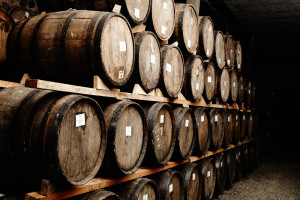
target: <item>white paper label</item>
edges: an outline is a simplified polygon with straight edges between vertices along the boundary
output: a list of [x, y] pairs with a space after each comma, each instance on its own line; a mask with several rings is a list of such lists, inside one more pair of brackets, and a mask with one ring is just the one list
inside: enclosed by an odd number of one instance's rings
[[208, 48], [206, 54], [208, 57], [209, 53], [209, 49]]
[[205, 120], [204, 114], [202, 117], [201, 115], [201, 122], [204, 122]]
[[250, 116], [250, 121], [252, 121], [252, 116]]
[[209, 27], [209, 31], [211, 34], [212, 30], [212, 25], [210, 25]]
[[188, 46], [190, 49], [191, 45], [191, 40], [188, 40]]
[[236, 83], [234, 81], [233, 83], [233, 87], [235, 87]]
[[168, 62], [167, 64], [166, 71], [171, 72], [172, 71], [172, 67]]
[[238, 114], [236, 117], [236, 120], [238, 120]]
[[221, 64], [221, 58], [219, 58], [219, 64]]
[[155, 55], [152, 55], [151, 53], [151, 64], [155, 64], [156, 62], [156, 60]]
[[241, 85], [241, 90], [243, 90], [243, 85]]
[[238, 54], [240, 54], [241, 53], [239, 48], [238, 50]]
[[192, 175], [192, 180], [195, 180], [196, 176], [194, 172]]
[[217, 123], [218, 119], [218, 116], [216, 114], [215, 116], [215, 120]]
[[124, 41], [120, 41], [119, 44], [120, 52], [126, 52], [126, 42]]
[[224, 80], [224, 86], [228, 85], [227, 84], [226, 80], [225, 82]]
[[240, 64], [238, 64], [238, 68], [240, 68]]
[[135, 17], [139, 19], [140, 17], [140, 13], [138, 8], [135, 8]]
[[163, 9], [167, 9], [167, 5], [168, 6], [166, 2], [164, 2], [163, 5]]
[[207, 172], [207, 177], [210, 177], [210, 171]]
[[169, 192], [170, 194], [173, 190], [173, 184], [170, 184], [169, 187]]
[[189, 125], [189, 120], [185, 120], [185, 126], [188, 127]]
[[119, 79], [123, 79], [124, 77], [124, 71], [122, 70], [120, 71], [119, 72]]
[[213, 81], [210, 79], [212, 79], [211, 76], [208, 76], [208, 81], [209, 83]]
[[164, 115], [160, 115], [160, 123], [164, 123]]
[[224, 95], [225, 91], [223, 89], [222, 91], [222, 95]]
[[221, 167], [223, 167], [223, 162], [220, 163]]
[[166, 28], [167, 27], [163, 26], [162, 27], [161, 33], [164, 34], [166, 33]]
[[148, 200], [148, 194], [144, 194], [143, 196], [143, 200]]
[[243, 117], [243, 120], [245, 120], [245, 114]]
[[230, 122], [230, 117], [228, 115], [228, 122]]
[[230, 65], [230, 60], [227, 60], [227, 64]]
[[251, 94], [251, 90], [248, 90], [248, 93]]
[[130, 126], [126, 126], [126, 136], [131, 136], [131, 132], [132, 130], [131, 131], [132, 127]]
[[26, 10], [25, 17], [28, 18], [29, 16], [29, 14]]
[[200, 90], [199, 89], [199, 83], [196, 83], [196, 91]]
[[85, 124], [85, 113], [80, 114], [76, 115], [76, 127], [84, 126]]

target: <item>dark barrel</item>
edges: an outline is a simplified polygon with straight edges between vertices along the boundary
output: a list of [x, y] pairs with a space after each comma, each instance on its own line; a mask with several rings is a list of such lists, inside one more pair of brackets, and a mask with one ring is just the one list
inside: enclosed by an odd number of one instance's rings
[[116, 176], [121, 175], [126, 175], [134, 173], [140, 166], [144, 158], [147, 146], [148, 136], [147, 131], [147, 127], [145, 115], [143, 110], [139, 104], [129, 101], [121, 101], [112, 104], [105, 109], [104, 114], [106, 125], [107, 132], [108, 136], [108, 141], [107, 150], [105, 154], [103, 170], [102, 172], [100, 168], [100, 174], [107, 175], [107, 174]]
[[13, 19], [15, 22], [16, 23], [25, 19], [31, 18], [33, 16], [31, 12], [24, 7], [14, 6], [5, 6], [0, 9], [2, 9], [6, 11]]
[[[5, 11], [0, 9], [0, 25], [1, 23], [0, 29], [1, 34], [0, 36], [0, 40], [2, 41], [0, 44], [0, 65], [2, 65], [2, 63], [6, 62], [7, 59], [6, 54], [6, 44], [7, 38], [11, 30], [15, 23], [12, 17]], [[1, 68], [0, 67], [2, 73], [3, 71], [2, 66]], [[1, 74], [0, 78], [3, 78]]]
[[232, 110], [228, 109], [226, 111], [225, 109], [223, 113], [224, 119], [223, 117], [224, 127], [224, 136], [223, 145], [224, 147], [228, 147], [232, 142], [234, 127], [234, 115], [232, 114]]
[[221, 110], [217, 108], [214, 108], [210, 110], [210, 122], [212, 129], [212, 137], [211, 148], [212, 150], [216, 150], [220, 148], [222, 146], [224, 135], [224, 128], [223, 115]]
[[81, 198], [81, 200], [122, 200], [118, 195], [110, 191], [108, 191], [103, 189], [99, 189], [88, 193]]
[[241, 119], [239, 110], [233, 110], [232, 112], [234, 123], [233, 132], [233, 136], [232, 140], [234, 144], [238, 144], [236, 143], [240, 142], [241, 126]]
[[255, 116], [254, 112], [248, 112], [247, 115], [247, 129], [248, 127], [247, 134], [248, 138], [253, 138], [254, 134], [254, 130]]
[[149, 107], [145, 109], [148, 131], [148, 139], [147, 152], [145, 158], [145, 163], [148, 165], [155, 166], [160, 165], [164, 165], [170, 160], [174, 150], [176, 140], [175, 127], [175, 119], [174, 115], [173, 110], [169, 104], [163, 103], [155, 103]]
[[236, 59], [235, 65], [238, 72], [241, 72], [242, 70], [242, 50], [241, 43], [240, 41], [236, 41], [235, 44], [235, 52], [236, 50], [235, 54], [236, 56], [235, 61]]
[[202, 198], [206, 200], [212, 199], [213, 198], [216, 182], [216, 170], [214, 164], [213, 158], [208, 158], [203, 161], [201, 168], [202, 174], [201, 179], [202, 177], [203, 183]]
[[226, 166], [227, 179], [226, 182], [227, 187], [229, 187], [234, 183], [236, 174], [236, 160], [235, 149], [232, 149], [225, 152]]
[[245, 91], [244, 93], [245, 89], [245, 83], [244, 78], [242, 74], [239, 74], [238, 83], [238, 102], [241, 103], [244, 101], [245, 97]]
[[242, 141], [248, 138], [247, 131], [248, 133], [247, 120], [247, 112], [245, 111], [240, 111], [240, 117], [241, 127], [240, 131], [241, 129], [240, 136], [240, 141]]
[[243, 158], [241, 147], [240, 146], [233, 149], [235, 150], [234, 155], [235, 153], [236, 167], [236, 173], [235, 180], [240, 181], [243, 176], [244, 173]]
[[229, 98], [230, 102], [234, 103], [237, 102], [239, 96], [237, 95], [239, 95], [238, 91], [239, 93], [239, 84], [238, 75], [236, 71], [234, 70], [233, 69], [230, 73], [230, 89]]
[[201, 170], [199, 166], [197, 164], [193, 163], [187, 163], [181, 171], [180, 170], [183, 179], [184, 195], [184, 200], [197, 200], [201, 198], [202, 189], [202, 185]]
[[225, 48], [226, 62], [227, 66], [229, 69], [233, 69], [234, 68], [235, 58], [235, 42], [232, 36], [233, 35], [225, 35]]
[[214, 194], [216, 197], [224, 191], [227, 177], [227, 174], [226, 169], [227, 171], [226, 164], [226, 158], [224, 154], [225, 153], [220, 153], [216, 155], [215, 156], [214, 161], [216, 172], [216, 183], [215, 187]]
[[208, 112], [206, 108], [202, 107], [198, 107], [195, 111], [196, 124], [197, 128], [196, 135], [196, 139], [195, 144], [194, 151], [197, 155], [201, 155], [207, 153], [208, 150], [211, 142], [211, 128], [210, 117]]

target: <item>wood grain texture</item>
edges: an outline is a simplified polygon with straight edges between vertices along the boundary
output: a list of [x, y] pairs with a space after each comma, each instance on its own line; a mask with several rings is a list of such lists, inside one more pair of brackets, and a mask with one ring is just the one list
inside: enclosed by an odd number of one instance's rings
[[209, 111], [210, 113], [210, 122], [212, 129], [212, 136], [211, 149], [217, 150], [218, 149], [222, 146], [224, 135], [224, 128], [223, 115], [221, 109], [215, 108], [214, 108]]
[[239, 79], [238, 86], [239, 86], [238, 89], [239, 87], [238, 92], [238, 102], [241, 103], [244, 101], [245, 97], [245, 83], [244, 78], [242, 74], [239, 74], [239, 76], [238, 81]]
[[217, 196], [222, 193], [225, 189], [226, 179], [227, 179], [226, 166], [226, 158], [224, 154], [225, 153], [221, 153], [215, 156], [214, 163], [216, 171], [216, 182], [215, 186], [214, 195]]
[[205, 199], [211, 199], [213, 196], [215, 188], [216, 180], [216, 170], [214, 164], [213, 158], [206, 158], [208, 159], [204, 160], [201, 167], [202, 171], [201, 171], [203, 182], [203, 187], [202, 198]]
[[204, 95], [205, 99], [210, 102], [215, 96], [215, 91], [217, 86], [216, 83], [216, 74], [214, 66], [215, 65], [211, 62], [205, 64], [205, 78]]
[[225, 35], [225, 46], [226, 62], [227, 66], [229, 69], [233, 69], [235, 62], [236, 55], [234, 54], [236, 53], [235, 46], [235, 42], [233, 38], [233, 36], [229, 35]]
[[194, 163], [188, 163], [180, 172], [181, 174], [183, 179], [184, 195], [184, 199], [187, 200], [198, 200], [200, 197], [201, 199], [202, 188], [202, 184], [201, 171], [200, 166]]
[[203, 57], [201, 58], [206, 59], [210, 60], [214, 52], [215, 41], [214, 40], [214, 27], [213, 20], [208, 16], [201, 16], [198, 18], [199, 28], [199, 40], [198, 53]]
[[236, 59], [235, 57], [236, 61], [235, 65], [238, 72], [241, 72], [243, 68], [242, 63], [243, 54], [242, 53], [242, 46], [240, 41], [236, 41], [235, 44], [235, 49], [236, 53], [235, 51]]
[[214, 95], [216, 99], [221, 100], [221, 102], [225, 103], [228, 100], [230, 91], [230, 76], [228, 70], [225, 68], [224, 68], [216, 71], [216, 86], [215, 95]]
[[238, 99], [239, 85], [238, 75], [236, 71], [234, 70], [230, 72], [230, 86], [229, 101], [231, 102], [235, 102], [233, 103], [237, 102]]
[[235, 144], [236, 144], [240, 141], [241, 127], [241, 119], [240, 112], [237, 110], [235, 110], [232, 112], [233, 116], [234, 123], [233, 134], [233, 138], [232, 142]]
[[121, 198], [116, 194], [110, 191], [108, 191], [103, 189], [99, 189], [88, 193], [81, 198], [81, 200], [92, 200], [90, 199], [97, 200], [121, 200]]
[[214, 31], [214, 51], [212, 59], [216, 65], [217, 66], [221, 69], [223, 69], [226, 63], [225, 58], [225, 43], [224, 36], [222, 32], [223, 31]]
[[226, 109], [228, 110], [224, 110], [223, 114], [224, 130], [224, 136], [223, 145], [224, 147], [228, 147], [232, 142], [233, 137], [234, 123], [234, 115], [232, 114], [232, 110]]
[[211, 130], [210, 117], [208, 112], [206, 108], [200, 107], [195, 110], [196, 124], [197, 125], [196, 140], [195, 145], [194, 152], [198, 155], [206, 154], [209, 148], [211, 141]]

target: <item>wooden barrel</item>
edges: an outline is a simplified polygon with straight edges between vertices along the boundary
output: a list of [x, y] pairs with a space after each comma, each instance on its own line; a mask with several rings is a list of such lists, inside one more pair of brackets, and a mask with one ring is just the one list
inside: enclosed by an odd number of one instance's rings
[[242, 141], [246, 139], [247, 139], [247, 115], [246, 111], [241, 111], [240, 116], [241, 120], [240, 118], [241, 124], [240, 123], [241, 128], [240, 137], [240, 141]]
[[236, 174], [235, 179], [236, 181], [240, 181], [243, 175], [244, 171], [243, 163], [242, 158], [243, 160], [242, 156], [242, 152], [241, 147], [237, 147], [235, 148], [235, 152], [236, 168]]
[[184, 79], [184, 61], [183, 56], [179, 48], [175, 46], [171, 45], [165, 45], [160, 48], [161, 54], [161, 70], [160, 87], [165, 95], [172, 98], [177, 98], [177, 97], [181, 90], [183, 85]]
[[206, 159], [203, 161], [201, 169], [202, 169], [201, 174], [202, 174], [201, 179], [202, 177], [203, 183], [202, 198], [206, 200], [212, 199], [213, 198], [216, 182], [216, 170], [213, 162], [213, 158], [208, 158], [210, 159]]
[[212, 129], [212, 140], [211, 145], [210, 145], [212, 150], [216, 150], [220, 148], [222, 146], [224, 135], [224, 127], [222, 111], [221, 110], [217, 108], [214, 108], [209, 111], [210, 116], [210, 122]]
[[215, 91], [217, 86], [215, 81], [216, 79], [216, 74], [215, 70], [214, 65], [212, 62], [208, 62], [210, 63], [205, 64], [205, 70], [206, 68], [205, 75], [204, 92], [204, 96], [207, 101], [211, 101], [214, 97], [215, 95]]
[[179, 44], [180, 49], [184, 52], [190, 53], [194, 53], [198, 45], [199, 36], [198, 17], [198, 16], [195, 9], [193, 5], [191, 4], [176, 3], [175, 6], [175, 24], [174, 31], [173, 33], [170, 41], [173, 42], [177, 41]]
[[214, 31], [214, 50], [213, 57], [212, 57], [214, 62], [219, 69], [223, 69], [226, 63], [225, 58], [225, 43], [224, 36], [222, 32], [223, 31]]
[[244, 89], [245, 91], [245, 85], [244, 78], [242, 74], [239, 74], [238, 87], [238, 99], [239, 103], [242, 103], [243, 102], [245, 98], [244, 99], [245, 94]]
[[235, 110], [232, 112], [233, 116], [234, 123], [233, 132], [233, 140], [232, 140], [234, 144], [236, 144], [240, 141], [241, 125], [241, 121], [240, 112], [237, 110]]
[[33, 16], [30, 11], [25, 8], [26, 7], [12, 6], [6, 6], [1, 8], [6, 11], [13, 19], [15, 23], [16, 23], [25, 19], [28, 19], [32, 17]]
[[139, 199], [142, 200], [155, 200], [159, 199], [159, 192], [157, 184], [152, 180], [147, 178], [139, 178], [124, 184], [125, 185], [121, 187], [120, 196], [122, 199], [127, 200]]
[[256, 83], [254, 82], [252, 82], [252, 90], [251, 95], [252, 93], [251, 102], [251, 106], [253, 106], [254, 107], [256, 103]]
[[176, 200], [180, 200], [184, 199], [184, 192], [183, 188], [184, 185], [182, 177], [180, 173], [176, 171], [172, 170], [166, 170], [168, 171], [164, 171], [158, 178], [156, 182], [158, 186], [160, 194], [160, 199], [163, 200], [170, 200], [168, 199]]
[[229, 187], [234, 183], [236, 174], [236, 161], [235, 150], [234, 149], [226, 151], [225, 155], [226, 163], [227, 178], [226, 183], [227, 187]]
[[181, 171], [180, 170], [183, 179], [184, 195], [184, 200], [197, 200], [201, 198], [202, 188], [201, 170], [200, 168], [197, 164], [193, 163], [187, 163]]
[[174, 110], [175, 120], [175, 133], [177, 138], [176, 141], [175, 149], [173, 155], [173, 159], [176, 160], [183, 160], [188, 159], [191, 155], [193, 151], [194, 147], [196, 131], [197, 131], [196, 126], [195, 116], [193, 110], [189, 108], [185, 108], [179, 107]]
[[252, 138], [254, 134], [253, 131], [254, 133], [254, 129], [255, 117], [253, 113], [254, 112], [248, 112], [247, 115], [247, 129], [248, 127], [247, 134], [248, 138]]
[[244, 144], [244, 146], [243, 144], [241, 148], [242, 156], [242, 165], [244, 169], [243, 172], [244, 172], [243, 175], [244, 176], [248, 173], [249, 173], [250, 168], [249, 163], [249, 149], [248, 144]]
[[225, 35], [225, 46], [226, 62], [227, 66], [229, 69], [233, 69], [235, 61], [235, 42], [232, 36], [230, 35]]
[[234, 70], [230, 72], [230, 88], [229, 99], [232, 103], [236, 103], [238, 99], [239, 93], [238, 94], [239, 90], [239, 84], [238, 75], [236, 71]]
[[[0, 9], [0, 25], [1, 23], [0, 30], [0, 64], [2, 64], [7, 61], [6, 52], [6, 44], [7, 38], [11, 30], [15, 23], [14, 22], [13, 18], [5, 11]], [[2, 69], [1, 70], [2, 72]]]
[[214, 27], [213, 20], [208, 16], [201, 16], [198, 18], [199, 28], [199, 38], [198, 53], [203, 57], [201, 58], [210, 60], [214, 52], [214, 44], [215, 46], [214, 37]]
[[109, 191], [102, 189], [98, 189], [88, 193], [81, 198], [81, 200], [122, 200], [118, 195], [110, 191]]
[[215, 195], [216, 197], [220, 194], [222, 194], [225, 188], [226, 182], [227, 177], [226, 158], [224, 154], [225, 153], [220, 153], [216, 155], [214, 159], [214, 163], [216, 171], [216, 181], [214, 193], [214, 197]]
[[236, 59], [235, 57], [236, 63], [236, 68], [238, 72], [241, 72], [242, 70], [242, 50], [241, 43], [240, 41], [236, 41], [235, 44], [235, 49], [236, 53], [235, 51]]
[[157, 0], [152, 0], [151, 15], [150, 19], [149, 20], [149, 25], [160, 39], [163, 40], [168, 40], [172, 35], [174, 30], [175, 24], [175, 5], [174, 0], [163, 0], [165, 1]]
[[149, 137], [148, 142], [147, 148], [147, 152], [144, 160], [147, 165], [155, 166], [160, 165], [164, 165], [170, 160], [174, 150], [176, 140], [175, 129], [175, 119], [174, 115], [173, 110], [169, 104], [163, 103], [154, 103], [153, 105], [145, 109]]
[[245, 87], [245, 91], [244, 89], [245, 93], [245, 99], [246, 97], [245, 101], [247, 102], [245, 102], [248, 107], [250, 107], [252, 104], [251, 99], [252, 101], [252, 81], [248, 79], [246, 81]]
[[221, 100], [221, 102], [227, 102], [228, 98], [229, 98], [230, 88], [230, 76], [228, 70], [225, 68], [224, 68], [216, 71], [216, 90], [216, 94], [214, 95], [216, 99]]
[[232, 110], [228, 109], [223, 112], [224, 119], [223, 117], [224, 127], [224, 136], [223, 145], [224, 147], [228, 147], [232, 142], [233, 137], [234, 123], [234, 115], [232, 114]]
[[[134, 173], [140, 166], [144, 158], [147, 146], [148, 137], [147, 130], [147, 126], [144, 112], [142, 108], [136, 103], [129, 101], [121, 101], [112, 104], [105, 109], [104, 114], [105, 119], [108, 138], [107, 143], [108, 141], [107, 149], [105, 154], [104, 163], [103, 174], [107, 175], [108, 174], [114, 175], [116, 176], [124, 174], [126, 175]], [[101, 168], [100, 173], [101, 175]]]
[[249, 172], [253, 172], [256, 166], [255, 155], [254, 142], [250, 142], [252, 143], [249, 143], [248, 148], [248, 155], [250, 156], [248, 156]]
[[203, 107], [199, 107], [195, 110], [194, 114], [195, 114], [197, 130], [196, 135], [196, 139], [194, 151], [197, 155], [201, 155], [207, 153], [208, 150], [210, 145], [211, 139], [211, 130], [210, 117], [208, 112], [206, 108]]
[[36, 78], [44, 78], [49, 80], [80, 84], [87, 84], [92, 82], [93, 75], [99, 75], [102, 80], [110, 87], [119, 87], [124, 85], [128, 80], [132, 74], [134, 61], [134, 44], [133, 37], [130, 26], [124, 16], [118, 14], [106, 12], [68, 10], [70, 11], [55, 12], [33, 17], [29, 20], [18, 23], [12, 31], [8, 41], [8, 58], [22, 66], [23, 70]]
[[182, 89], [182, 93], [185, 97], [185, 98], [190, 100], [193, 101], [199, 101], [202, 96], [204, 88], [204, 77], [205, 73], [203, 61], [201, 57], [200, 56], [191, 54], [185, 61], [185, 65], [184, 73], [185, 71], [184, 81]]
[[[1, 101], [3, 106], [10, 110], [6, 115], [12, 115], [7, 117], [7, 121], [2, 122], [6, 124], [2, 128], [1, 132], [10, 135], [6, 132], [12, 130], [13, 140], [4, 140], [13, 150], [13, 156], [12, 160], [18, 164], [20, 170], [24, 170], [23, 175], [28, 172], [33, 173], [32, 180], [38, 172], [43, 171], [43, 167], [48, 179], [59, 185], [80, 185], [84, 184], [93, 178], [97, 173], [101, 165], [106, 147], [106, 136], [104, 119], [101, 108], [97, 102], [90, 98], [78, 95], [65, 95], [61, 97], [53, 99], [51, 91], [33, 89], [20, 87], [6, 89], [1, 91]], [[42, 111], [47, 111], [42, 115], [38, 115]], [[43, 162], [41, 165], [33, 165]], [[36, 130], [37, 126], [40, 130]], [[36, 159], [40, 161], [32, 161]], [[45, 104], [43, 103], [51, 101]]]
[[135, 68], [133, 74], [133, 83], [139, 83], [142, 88], [147, 92], [149, 92], [156, 88], [159, 82], [160, 77], [161, 73], [160, 46], [159, 42], [155, 34], [149, 31], [145, 31], [136, 34], [134, 39], [135, 43]]

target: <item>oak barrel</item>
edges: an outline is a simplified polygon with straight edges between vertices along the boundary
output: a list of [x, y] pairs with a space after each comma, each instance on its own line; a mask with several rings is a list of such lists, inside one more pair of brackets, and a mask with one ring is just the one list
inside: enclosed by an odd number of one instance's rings
[[[7, 38], [11, 30], [15, 23], [12, 17], [5, 11], [0, 9], [0, 25], [1, 23], [0, 30], [0, 65], [2, 65], [7, 60], [6, 53], [6, 44]], [[2, 69], [1, 70], [2, 72]]]
[[122, 175], [126, 175], [134, 173], [140, 166], [144, 158], [146, 152], [148, 137], [147, 131], [147, 127], [145, 115], [143, 110], [139, 104], [129, 101], [120, 101], [110, 105], [105, 109], [104, 114], [106, 126], [108, 137], [107, 144], [108, 142], [107, 149], [105, 155], [104, 162], [103, 171], [99, 170], [100, 174], [117, 176]]
[[123, 199], [119, 197], [116, 193], [102, 189], [98, 189], [88, 193], [81, 198], [81, 200], [121, 200]]
[[32, 17], [33, 16], [30, 11], [25, 8], [26, 7], [12, 6], [5, 6], [0, 9], [2, 9], [6, 11], [13, 19], [15, 23], [16, 23], [25, 19], [28, 19]]
[[242, 141], [248, 138], [247, 134], [248, 129], [247, 124], [247, 115], [246, 111], [241, 111], [240, 115], [241, 125], [240, 124], [241, 128], [240, 137], [240, 141]]
[[193, 110], [189, 108], [186, 108], [178, 107], [174, 110], [175, 120], [175, 128], [176, 140], [175, 149], [173, 155], [173, 159], [176, 160], [183, 160], [188, 159], [191, 155], [193, 151], [194, 147], [196, 131], [197, 131], [196, 126], [195, 116]]
[[208, 200], [213, 198], [216, 182], [216, 170], [214, 164], [213, 158], [208, 158], [204, 160], [201, 167], [201, 172], [202, 176], [201, 177], [203, 181], [203, 185], [202, 196], [203, 199]]
[[185, 61], [185, 65], [184, 63], [185, 68], [184, 73], [185, 71], [184, 81], [182, 89], [182, 93], [185, 97], [185, 98], [190, 100], [193, 101], [199, 101], [202, 96], [204, 88], [204, 77], [205, 73], [203, 61], [201, 57], [200, 56], [191, 54]]
[[175, 119], [172, 107], [168, 104], [164, 103], [155, 103], [149, 107], [145, 109], [149, 138], [148, 139], [147, 152], [144, 160], [147, 165], [157, 166], [158, 165], [164, 165], [170, 160], [174, 150], [176, 140], [175, 127]]
[[175, 24], [174, 31], [170, 40], [172, 42], [178, 41], [180, 49], [184, 52], [189, 53], [194, 53], [198, 45], [199, 36], [198, 17], [198, 16], [195, 9], [193, 5], [191, 4], [176, 3], [175, 6]]
[[215, 91], [217, 86], [216, 83], [216, 74], [215, 70], [214, 65], [212, 62], [208, 62], [210, 63], [205, 64], [205, 75], [204, 92], [204, 97], [207, 101], [211, 101], [215, 96]]
[[244, 176], [248, 173], [249, 173], [250, 168], [249, 163], [249, 148], [248, 144], [244, 144], [244, 146], [243, 144], [241, 148], [242, 156], [242, 167], [244, 168], [243, 171], [244, 172], [243, 175]]
[[236, 175], [235, 180], [240, 181], [243, 176], [244, 172], [242, 153], [241, 147], [237, 147], [235, 148], [235, 152], [236, 168]]
[[254, 130], [255, 116], [253, 112], [248, 112], [247, 115], [247, 129], [248, 127], [247, 134], [248, 138], [252, 138], [254, 135]]
[[225, 35], [225, 48], [226, 62], [227, 66], [229, 69], [233, 69], [235, 62], [235, 42], [232, 36], [233, 35]]
[[229, 187], [234, 183], [236, 174], [236, 163], [235, 150], [233, 149], [226, 151], [225, 155], [226, 163], [226, 170], [227, 176], [226, 183], [227, 187]]
[[163, 200], [170, 200], [168, 199], [176, 200], [180, 200], [184, 199], [184, 187], [183, 179], [181, 175], [178, 171], [171, 170], [167, 170], [162, 173], [159, 176], [156, 181], [157, 184], [159, 189], [160, 195], [160, 199]]
[[226, 63], [225, 58], [225, 43], [224, 36], [222, 32], [223, 31], [214, 31], [214, 51], [213, 56], [212, 58], [214, 62], [219, 69], [223, 69]]
[[236, 59], [236, 68], [238, 72], [241, 72], [242, 70], [242, 50], [241, 43], [240, 41], [236, 41], [235, 44], [235, 49], [236, 53], [235, 51]]
[[252, 81], [250, 79], [246, 79], [245, 90], [244, 89], [245, 95], [245, 102], [248, 108], [249, 107], [252, 105], [252, 90], [253, 92], [252, 87]]
[[250, 142], [252, 143], [249, 143], [248, 148], [248, 154], [249, 154], [248, 158], [249, 162], [248, 161], [249, 168], [249, 172], [253, 172], [256, 166], [255, 155], [254, 142]]
[[234, 124], [234, 115], [232, 114], [232, 110], [228, 109], [227, 109], [223, 111], [224, 132], [224, 136], [223, 145], [224, 147], [228, 147], [232, 142], [233, 138]]
[[197, 200], [201, 198], [202, 188], [201, 170], [200, 168], [197, 164], [193, 163], [187, 163], [180, 171], [181, 174], [183, 179], [184, 195], [184, 200]]
[[199, 28], [199, 39], [198, 52], [202, 57], [204, 60], [206, 59], [210, 60], [214, 52], [214, 44], [215, 46], [214, 37], [214, 27], [213, 20], [208, 16], [201, 16], [198, 18]]
[[251, 95], [252, 93], [251, 102], [251, 106], [253, 106], [254, 107], [256, 103], [256, 83], [252, 81], [252, 90]]
[[230, 73], [230, 89], [229, 98], [230, 102], [234, 103], [237, 102], [239, 93], [238, 94], [239, 90], [239, 84], [238, 75], [236, 71], [234, 70], [233, 69]]
[[196, 135], [196, 139], [195, 144], [194, 151], [196, 154], [197, 155], [201, 155], [207, 153], [208, 150], [211, 142], [211, 131], [210, 117], [208, 112], [206, 108], [202, 107], [198, 107], [195, 111], [196, 124], [197, 128]]
[[216, 171], [216, 183], [215, 187], [214, 194], [216, 197], [224, 191], [226, 183], [227, 175], [226, 161], [226, 157], [225, 157], [224, 153], [220, 153], [216, 155], [214, 159], [214, 163]]
[[219, 149], [222, 145], [224, 136], [224, 128], [223, 115], [221, 110], [217, 108], [214, 108], [209, 111], [210, 116], [210, 122], [212, 129], [211, 146], [210, 144], [211, 149], [215, 150]]
[[234, 110], [232, 113], [234, 122], [233, 134], [233, 138], [232, 140], [234, 144], [236, 144], [240, 141], [241, 125], [241, 121], [240, 112], [238, 110]]
[[161, 56], [161, 69], [162, 71], [159, 85], [165, 95], [172, 98], [177, 98], [182, 88], [184, 80], [184, 61], [183, 56], [180, 49], [178, 47], [171, 45], [165, 45], [160, 48]]
[[169, 40], [172, 35], [174, 30], [175, 24], [175, 5], [174, 0], [163, 0], [165, 1], [157, 0], [152, 0], [151, 14], [147, 23], [156, 34], [161, 40]]
[[244, 101], [245, 97], [245, 91], [244, 93], [245, 87], [245, 83], [244, 78], [242, 74], [239, 74], [238, 83], [238, 102], [241, 103]]
[[152, 180], [147, 178], [138, 178], [136, 179], [124, 184], [125, 185], [121, 187], [120, 196], [122, 199], [127, 200], [158, 200], [159, 198], [159, 192], [157, 184]]
[[224, 68], [216, 71], [216, 88], [214, 97], [222, 102], [226, 103], [229, 97], [230, 89], [230, 76], [228, 70], [225, 68]]
[[110, 87], [121, 87], [126, 83], [132, 74], [134, 62], [134, 42], [131, 28], [125, 17], [116, 13], [92, 11], [80, 10], [67, 10], [69, 11], [55, 12], [36, 16], [17, 24], [13, 30], [8, 40], [7, 53], [9, 59], [22, 67], [24, 72], [28, 73], [34, 78], [43, 78], [43, 79], [76, 84], [90, 84], [94, 75], [99, 75], [102, 80]]
[[132, 77], [133, 77], [132, 82], [135, 83], [139, 83], [142, 88], [147, 92], [149, 92], [156, 88], [159, 82], [161, 73], [161, 66], [160, 45], [158, 40], [156, 36], [153, 32], [147, 31], [142, 31], [144, 32], [137, 33], [134, 38], [135, 44], [135, 68]]

